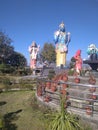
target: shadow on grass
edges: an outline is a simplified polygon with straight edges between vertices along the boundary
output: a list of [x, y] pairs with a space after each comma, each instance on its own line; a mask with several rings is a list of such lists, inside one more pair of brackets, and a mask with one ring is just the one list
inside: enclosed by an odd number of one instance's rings
[[0, 101], [0, 106], [5, 105], [7, 103], [4, 101]]
[[16, 120], [18, 120], [19, 116], [17, 114], [23, 111], [22, 110], [21, 108], [20, 110], [18, 110], [15, 112], [11, 112], [4, 115], [4, 126], [6, 130], [17, 130], [17, 127], [15, 123], [13, 122]]

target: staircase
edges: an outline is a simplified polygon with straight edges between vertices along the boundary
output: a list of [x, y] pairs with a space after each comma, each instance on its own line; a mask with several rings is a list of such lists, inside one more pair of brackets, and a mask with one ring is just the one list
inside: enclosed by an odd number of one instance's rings
[[[97, 85], [89, 85], [88, 82], [88, 78], [86, 77], [80, 77], [80, 83], [77, 83], [79, 84], [72, 82], [74, 81], [73, 77], [69, 76], [69, 78], [68, 82], [59, 81], [61, 82], [59, 82], [62, 89], [62, 84], [66, 84], [69, 86], [66, 88], [67, 94], [67, 108], [66, 108], [68, 112], [71, 112], [75, 114], [79, 115], [84, 118], [87, 119], [91, 120], [93, 122], [98, 122], [98, 78], [96, 84]], [[45, 92], [44, 95], [40, 96], [37, 96], [38, 100], [39, 100], [45, 105], [49, 106], [50, 108], [60, 110], [60, 97], [59, 92], [60, 92], [58, 88], [59, 88], [57, 85], [57, 90], [54, 92], [50, 91], [52, 90], [50, 89], [45, 88]], [[48, 95], [49, 96], [51, 100], [48, 102], [44, 102], [44, 100], [43, 100], [45, 95]], [[96, 88], [96, 91], [95, 92], [91, 92], [90, 89], [92, 88]]]

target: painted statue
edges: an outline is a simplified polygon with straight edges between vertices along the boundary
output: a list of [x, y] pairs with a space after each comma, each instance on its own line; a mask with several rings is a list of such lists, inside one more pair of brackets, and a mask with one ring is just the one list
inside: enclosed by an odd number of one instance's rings
[[31, 69], [35, 69], [36, 67], [37, 58], [40, 46], [39, 45], [37, 46], [36, 42], [32, 42], [31, 46], [29, 46], [30, 60], [30, 67]]
[[68, 52], [68, 45], [70, 41], [70, 32], [66, 33], [65, 28], [65, 26], [63, 22], [59, 25], [59, 30], [57, 30], [54, 34], [54, 39], [56, 46], [55, 50], [56, 52], [56, 66], [60, 67], [61, 65], [65, 66], [66, 62], [66, 55]]
[[87, 53], [89, 58], [91, 59], [89, 60], [95, 61], [93, 60], [98, 60], [98, 49], [95, 44], [90, 44], [87, 49]]
[[81, 54], [81, 50], [77, 50], [77, 51], [74, 57], [75, 61], [75, 69], [77, 74], [80, 75], [81, 74], [82, 66], [82, 61]]

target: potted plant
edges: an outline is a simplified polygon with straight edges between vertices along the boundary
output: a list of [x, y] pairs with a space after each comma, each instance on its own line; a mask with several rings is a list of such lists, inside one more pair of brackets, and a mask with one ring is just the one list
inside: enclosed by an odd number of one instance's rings
[[79, 77], [75, 77], [74, 82], [76, 83], [80, 83], [80, 78]]
[[44, 102], [49, 102], [50, 100], [50, 96], [48, 95], [47, 94], [44, 98]]
[[38, 88], [37, 93], [38, 96], [42, 96], [42, 89], [40, 88]]
[[68, 81], [68, 77], [66, 73], [64, 73], [62, 79], [65, 83], [66, 82]]
[[97, 96], [94, 92], [92, 95], [92, 99], [95, 100], [97, 99]]
[[66, 95], [66, 90], [64, 89], [62, 89], [61, 92], [62, 95]]
[[48, 81], [46, 83], [46, 88], [49, 89], [50, 89], [51, 85], [51, 83], [52, 82]]
[[96, 91], [96, 87], [90, 87], [89, 90], [91, 93], [95, 92]]
[[56, 85], [56, 83], [52, 83], [51, 87], [51, 91], [54, 92], [57, 90]]
[[94, 85], [96, 84], [96, 80], [94, 76], [92, 75], [90, 75], [89, 81], [88, 79], [89, 84]]
[[92, 110], [91, 107], [87, 106], [89, 107], [86, 107], [86, 113], [87, 115], [91, 115], [92, 114]]
[[68, 85], [64, 83], [63, 85], [62, 83], [62, 88], [65, 89], [69, 86]]

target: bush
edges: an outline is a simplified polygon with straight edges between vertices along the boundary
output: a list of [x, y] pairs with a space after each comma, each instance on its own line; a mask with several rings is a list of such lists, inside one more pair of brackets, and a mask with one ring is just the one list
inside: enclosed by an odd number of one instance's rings
[[5, 79], [1, 82], [6, 85], [11, 85], [10, 79], [8, 78], [3, 78]]
[[70, 69], [68, 72], [69, 77], [70, 76], [73, 76], [74, 74], [74, 69]]
[[79, 123], [79, 118], [75, 115], [72, 113], [68, 113], [66, 109], [65, 108], [66, 95], [65, 97], [60, 96], [60, 109], [61, 107], [60, 112], [57, 112], [52, 115], [51, 114], [51, 119], [49, 127], [49, 130], [51, 129], [52, 130], [82, 130], [82, 128]]
[[32, 72], [30, 68], [29, 67], [26, 67], [22, 68], [16, 68], [13, 74], [19, 76], [31, 75]]
[[56, 72], [52, 69], [50, 70], [49, 71], [48, 78], [51, 79], [54, 77], [55, 73]]
[[9, 74], [14, 72], [15, 70], [15, 68], [9, 65], [3, 64], [4, 63], [0, 64], [0, 71], [1, 73], [5, 73]]

